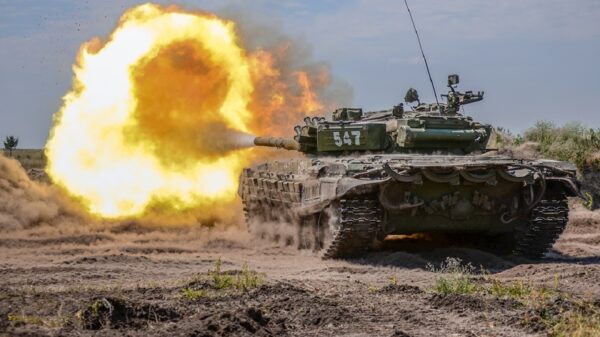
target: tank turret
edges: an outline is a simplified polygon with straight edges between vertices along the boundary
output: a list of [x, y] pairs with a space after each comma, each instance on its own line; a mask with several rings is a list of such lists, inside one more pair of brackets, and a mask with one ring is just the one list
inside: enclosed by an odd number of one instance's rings
[[442, 96], [447, 98], [447, 104], [423, 104], [419, 101], [417, 91], [411, 87], [404, 98], [409, 104], [415, 102], [419, 104], [406, 111], [402, 103], [389, 110], [366, 112], [359, 108], [339, 108], [332, 113], [331, 119], [320, 117], [306, 117], [302, 126], [296, 126], [294, 139], [285, 138], [259, 137], [254, 141], [255, 145], [296, 150], [315, 156], [323, 155], [332, 156], [363, 152], [376, 153], [433, 153], [464, 154], [485, 152], [492, 130], [491, 126], [475, 122], [469, 117], [462, 116], [459, 112], [460, 106], [482, 100], [483, 92], [474, 93], [470, 91], [462, 93], [455, 90], [458, 80], [458, 75], [449, 75], [448, 80], [449, 93]]

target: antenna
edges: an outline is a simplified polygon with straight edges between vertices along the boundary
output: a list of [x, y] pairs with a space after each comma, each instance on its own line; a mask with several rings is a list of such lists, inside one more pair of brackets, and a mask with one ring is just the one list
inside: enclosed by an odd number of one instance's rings
[[419, 35], [413, 18], [412, 14], [408, 5], [407, 0], [404, 0], [406, 7], [408, 12], [415, 32], [418, 42], [419, 46], [426, 68], [429, 78], [433, 90], [436, 103], [439, 107], [439, 103], [435, 86], [433, 81], [431, 75], [427, 60], [425, 55], [423, 49]]

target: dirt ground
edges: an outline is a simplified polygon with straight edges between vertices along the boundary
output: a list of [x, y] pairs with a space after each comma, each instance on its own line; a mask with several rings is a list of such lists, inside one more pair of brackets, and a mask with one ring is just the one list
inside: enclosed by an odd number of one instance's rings
[[[473, 277], [475, 283], [485, 284], [493, 280], [508, 284], [524, 283], [533, 287], [549, 287], [600, 307], [600, 215], [575, 205], [568, 228], [545, 259], [538, 263], [498, 256], [479, 250], [434, 242], [390, 241], [364, 258], [343, 261], [321, 260], [314, 253], [272, 242], [263, 242], [246, 234], [244, 228], [202, 228], [162, 230], [145, 229], [131, 224], [96, 226], [53, 225], [6, 231], [0, 234], [0, 335], [13, 336], [165, 336], [424, 336], [545, 336], [551, 332], [541, 321], [547, 316], [518, 300], [479, 293], [461, 294], [436, 292], [434, 287], [440, 275], [427, 269], [427, 264], [438, 265], [448, 257], [455, 257], [478, 268]], [[216, 267], [217, 260], [221, 261], [221, 272], [233, 275], [242, 270], [257, 271], [260, 283], [247, 289], [211, 290], [204, 276]]]

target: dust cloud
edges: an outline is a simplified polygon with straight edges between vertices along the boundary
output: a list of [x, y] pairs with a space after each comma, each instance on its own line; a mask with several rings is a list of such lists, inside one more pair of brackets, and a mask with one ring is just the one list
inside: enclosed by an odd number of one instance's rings
[[[103, 220], [89, 215], [84, 205], [70, 197], [60, 187], [31, 179], [19, 162], [0, 154], [0, 232], [26, 230], [35, 228], [48, 230], [50, 232], [72, 232], [101, 231], [105, 230], [121, 232], [167, 229], [180, 229], [200, 226], [209, 228], [212, 232], [233, 233], [238, 236], [245, 231], [240, 203], [224, 204], [216, 202], [210, 205], [207, 209], [199, 208], [179, 211], [165, 212], [157, 202], [157, 209], [149, 209], [142, 217], [126, 217], [114, 220]], [[238, 133], [240, 147], [246, 142], [249, 136]]]
[[77, 205], [70, 200], [58, 189], [52, 186], [37, 182], [31, 180], [21, 166], [18, 161], [6, 157], [0, 153], [0, 230], [23, 229], [38, 225], [66, 222], [80, 222], [85, 216]]

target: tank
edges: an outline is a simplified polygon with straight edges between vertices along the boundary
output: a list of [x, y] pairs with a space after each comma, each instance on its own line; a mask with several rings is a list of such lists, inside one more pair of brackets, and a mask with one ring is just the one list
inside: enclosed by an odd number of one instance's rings
[[323, 258], [341, 258], [361, 256], [389, 235], [407, 235], [419, 233], [437, 233], [483, 239], [487, 247], [503, 247], [505, 252], [532, 259], [542, 258], [564, 229], [568, 220], [567, 197], [580, 196], [580, 184], [576, 178], [576, 166], [571, 163], [545, 159], [527, 160], [499, 155], [494, 146], [495, 132], [491, 125], [480, 123], [460, 113], [461, 106], [483, 100], [484, 92], [457, 92], [458, 75], [449, 75], [446, 103], [426, 104], [420, 102], [416, 90], [410, 88], [405, 97], [408, 109], [402, 103], [386, 111], [364, 112], [359, 108], [341, 108], [334, 111], [331, 117], [304, 117], [304, 125], [294, 127], [294, 138], [256, 137], [254, 145], [279, 148], [304, 153], [299, 158], [269, 161], [244, 169], [240, 177], [239, 190], [247, 224], [252, 231], [284, 222], [294, 227], [299, 247], [311, 247], [319, 252]]

